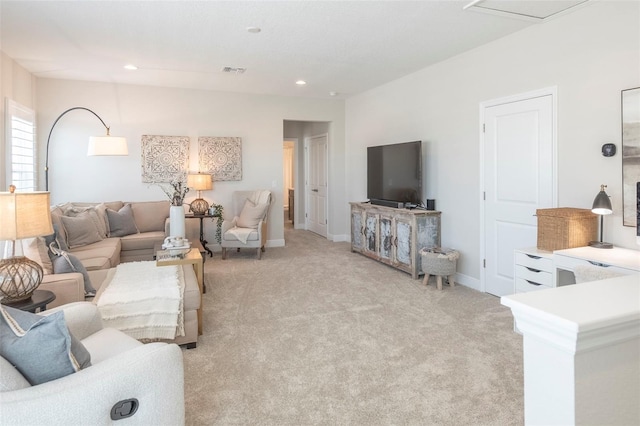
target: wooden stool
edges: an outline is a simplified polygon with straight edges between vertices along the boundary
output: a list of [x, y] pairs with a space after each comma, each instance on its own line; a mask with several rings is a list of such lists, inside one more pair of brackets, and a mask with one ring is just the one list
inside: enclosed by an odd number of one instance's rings
[[[436, 279], [437, 287], [438, 290], [442, 290], [442, 275], [436, 275]], [[454, 287], [455, 285], [454, 279], [454, 275], [448, 275], [448, 280], [450, 287]], [[425, 273], [424, 277], [423, 282], [424, 285], [428, 285], [428, 281], [431, 275]]]
[[459, 258], [459, 254], [456, 250], [446, 249], [440, 247], [422, 248], [420, 252], [422, 259], [422, 269], [424, 273], [424, 277], [423, 284], [428, 286], [428, 282], [431, 275], [436, 275], [437, 289], [442, 291], [442, 276], [448, 277], [450, 287], [455, 287], [454, 276], [456, 272], [457, 260]]

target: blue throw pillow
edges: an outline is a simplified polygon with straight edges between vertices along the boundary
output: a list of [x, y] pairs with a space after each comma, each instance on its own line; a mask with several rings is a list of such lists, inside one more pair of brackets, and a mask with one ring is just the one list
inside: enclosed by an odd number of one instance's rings
[[54, 274], [77, 272], [82, 273], [84, 280], [84, 286], [85, 296], [95, 296], [96, 292], [95, 288], [93, 288], [91, 281], [86, 269], [79, 259], [73, 254], [63, 251], [58, 251], [59, 255], [55, 255], [52, 260], [53, 270]]
[[0, 305], [0, 355], [14, 366], [32, 386], [60, 378], [78, 371], [91, 365], [89, 352], [69, 331], [64, 319], [64, 315], [62, 311], [47, 316], [43, 316]]

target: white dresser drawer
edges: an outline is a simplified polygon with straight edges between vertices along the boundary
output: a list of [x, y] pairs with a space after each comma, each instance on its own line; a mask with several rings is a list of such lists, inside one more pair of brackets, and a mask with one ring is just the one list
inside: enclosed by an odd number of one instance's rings
[[515, 265], [515, 277], [530, 281], [551, 287], [553, 282], [552, 272], [543, 271], [536, 269], [520, 265]]
[[553, 261], [551, 257], [545, 257], [537, 256], [532, 254], [528, 254], [520, 252], [515, 252], [515, 261], [516, 265], [521, 265], [535, 269], [543, 271], [549, 272], [553, 271]]
[[541, 284], [530, 281], [517, 277], [516, 276], [515, 283], [516, 293], [518, 293], [548, 289], [553, 287]]

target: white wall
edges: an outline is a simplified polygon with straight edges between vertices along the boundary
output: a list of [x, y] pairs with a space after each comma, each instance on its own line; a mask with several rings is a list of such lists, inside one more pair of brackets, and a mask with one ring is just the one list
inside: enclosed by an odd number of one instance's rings
[[613, 142], [621, 149], [620, 90], [640, 86], [640, 2], [594, 2], [570, 14], [524, 30], [349, 99], [346, 103], [346, 174], [348, 201], [366, 200], [366, 146], [423, 139], [424, 198], [436, 198], [436, 209], [442, 211], [442, 245], [458, 249], [461, 253], [458, 271], [472, 280], [480, 279], [479, 104], [484, 101], [553, 86], [558, 87], [558, 132], [559, 206], [589, 208], [602, 183], [607, 184], [615, 213], [605, 219], [605, 239], [619, 246], [638, 249], [635, 240], [635, 228], [622, 226], [622, 187], [621, 154], [605, 159], [600, 152], [602, 143]]
[[[197, 136], [242, 136], [243, 178], [239, 182], [214, 182], [214, 190], [202, 192], [203, 198], [230, 207], [232, 190], [271, 189], [276, 197], [269, 223], [269, 245], [281, 245], [283, 241], [282, 145], [284, 120], [327, 121], [332, 123], [331, 144], [341, 151], [344, 145], [344, 101], [277, 97], [127, 85], [45, 79], [38, 79], [37, 87], [39, 142], [43, 152], [48, 133], [56, 117], [71, 106], [83, 106], [95, 111], [111, 128], [111, 135], [127, 137], [129, 147], [129, 157], [86, 157], [88, 137], [103, 134], [102, 125], [93, 115], [85, 111], [72, 111], [58, 122], [51, 138], [50, 157], [50, 189], [53, 204], [71, 201], [158, 200], [166, 198], [161, 189], [141, 182], [141, 135], [163, 135], [186, 136], [191, 137], [190, 158], [190, 170], [197, 170]], [[331, 221], [337, 229], [344, 229], [346, 213], [344, 189], [338, 189], [329, 202], [337, 207]], [[337, 155], [331, 159], [337, 169], [343, 171], [336, 176], [343, 176], [344, 167], [343, 156]], [[207, 240], [214, 241], [214, 225], [207, 228]], [[196, 197], [195, 192], [187, 197], [187, 202]], [[225, 210], [225, 217], [232, 213]]]
[[36, 110], [35, 99], [36, 88], [35, 85], [35, 78], [27, 71], [11, 58], [0, 50], [0, 191], [8, 191], [8, 185], [12, 182], [7, 182], [6, 175], [6, 140], [5, 117], [6, 99], [10, 99], [32, 109]]

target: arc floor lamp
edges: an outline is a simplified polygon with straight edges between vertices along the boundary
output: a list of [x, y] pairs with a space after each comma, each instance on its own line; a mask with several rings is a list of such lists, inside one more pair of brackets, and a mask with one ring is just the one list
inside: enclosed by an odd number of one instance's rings
[[48, 136], [46, 148], [45, 171], [45, 190], [48, 191], [49, 177], [48, 179], [49, 167], [49, 149], [52, 132], [59, 120], [68, 113], [75, 110], [84, 110], [89, 112], [99, 119], [106, 130], [106, 136], [91, 136], [89, 142], [87, 156], [124, 156], [128, 155], [128, 150], [126, 138], [113, 136], [110, 135], [110, 127], [106, 125], [100, 116], [90, 109], [85, 107], [73, 107], [60, 114], [54, 122]]

